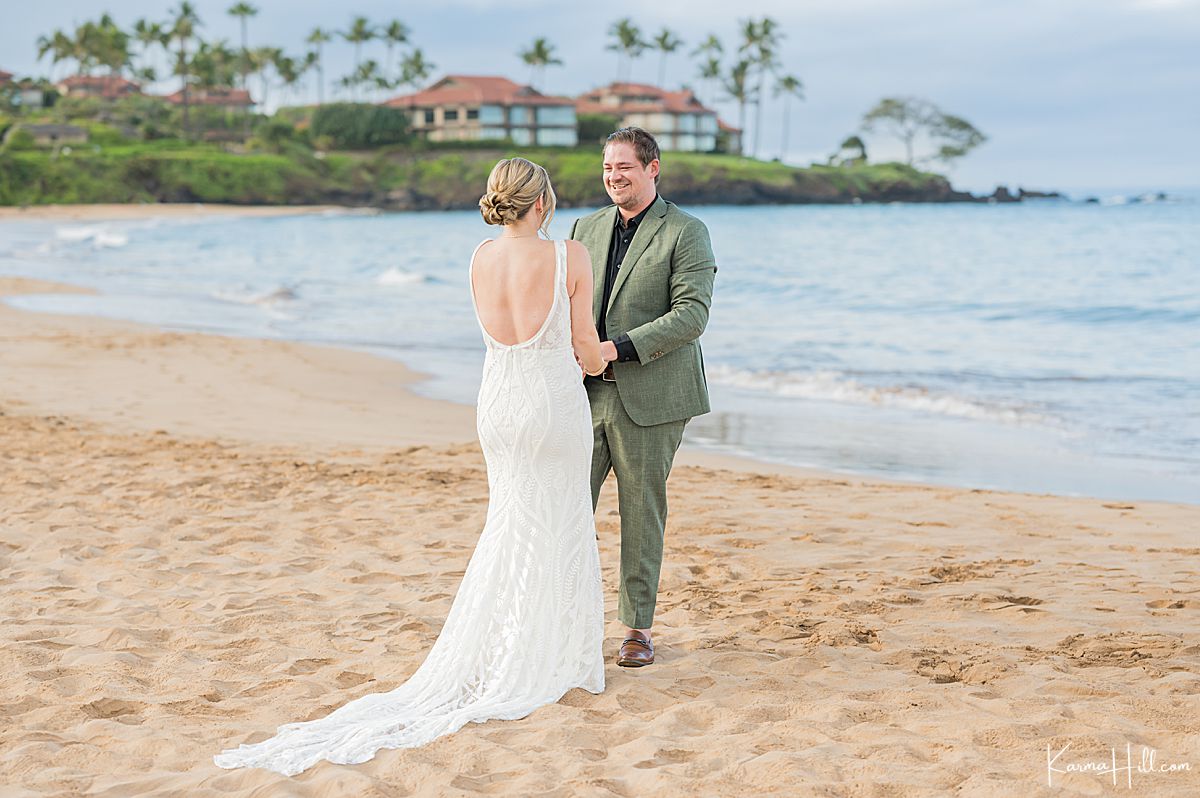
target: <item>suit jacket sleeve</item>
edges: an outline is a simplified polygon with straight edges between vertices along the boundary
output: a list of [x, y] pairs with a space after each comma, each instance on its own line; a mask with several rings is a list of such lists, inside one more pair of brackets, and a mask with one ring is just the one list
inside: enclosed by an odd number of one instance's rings
[[670, 290], [670, 308], [664, 315], [630, 330], [626, 333], [636, 349], [639, 363], [644, 365], [698, 338], [707, 325], [715, 275], [717, 268], [707, 227], [694, 217], [685, 224], [674, 247], [671, 263]]

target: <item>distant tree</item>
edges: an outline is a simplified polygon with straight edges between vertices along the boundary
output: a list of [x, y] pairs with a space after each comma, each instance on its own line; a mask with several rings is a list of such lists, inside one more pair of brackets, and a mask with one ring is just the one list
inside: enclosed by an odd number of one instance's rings
[[401, 143], [410, 140], [410, 132], [406, 113], [400, 109], [370, 104], [331, 103], [320, 108], [313, 114], [309, 131], [315, 140], [326, 139], [337, 149], [363, 149]]
[[275, 70], [286, 93], [293, 94], [296, 86], [311, 64], [307, 58], [300, 59], [291, 56], [281, 55], [275, 61]]
[[200, 20], [193, 5], [187, 0], [182, 0], [177, 8], [172, 12], [171, 27], [168, 33], [169, 41], [179, 43], [174, 72], [181, 80], [183, 115], [183, 130], [185, 139], [191, 136], [190, 126], [189, 63], [187, 48], [189, 42], [195, 34], [195, 28], [200, 26]]
[[777, 31], [778, 23], [768, 17], [764, 17], [760, 20], [749, 19], [741, 21], [743, 40], [738, 52], [746, 53], [756, 74], [757, 82], [754, 101], [756, 118], [752, 156], [757, 158], [761, 121], [762, 101], [766, 73], [776, 68], [778, 64], [776, 57], [779, 42], [783, 35]]
[[987, 137], [970, 123], [960, 117], [942, 113], [932, 133], [932, 137], [942, 143], [933, 158], [949, 166], [956, 160], [966, 155], [973, 149], [986, 141]]
[[238, 19], [240, 24], [241, 40], [240, 68], [241, 82], [241, 88], [247, 88], [247, 75], [250, 70], [250, 60], [248, 46], [247, 23], [249, 18], [257, 15], [259, 9], [246, 2], [238, 2], [227, 10], [228, 14]]
[[281, 47], [264, 46], [250, 50], [252, 70], [260, 77], [261, 93], [259, 104], [260, 108], [264, 113], [267, 106], [270, 83], [270, 74], [273, 70], [278, 76], [278, 64], [284, 57]]
[[728, 76], [723, 78], [723, 86], [726, 96], [738, 103], [739, 113], [739, 126], [742, 132], [744, 150], [745, 110], [746, 105], [754, 99], [757, 91], [749, 82], [749, 78], [752, 62], [746, 59], [741, 59], [732, 67]]
[[668, 29], [664, 27], [657, 36], [652, 39], [651, 45], [660, 52], [659, 77], [658, 83], [659, 87], [666, 89], [665, 77], [666, 60], [669, 55], [674, 52], [684, 43]]
[[785, 75], [778, 78], [774, 88], [774, 96], [784, 96], [783, 132], [781, 142], [780, 157], [781, 161], [786, 157], [789, 141], [789, 108], [790, 100], [793, 96], [800, 100], [804, 100], [803, 84], [800, 79], [792, 75]]
[[883, 99], [865, 114], [861, 124], [864, 132], [881, 132], [899, 138], [904, 144], [907, 164], [914, 165], [915, 143], [922, 134], [937, 148], [933, 154], [921, 160], [940, 160], [947, 164], [963, 156], [986, 140], [985, 136], [964, 119], [946, 114], [929, 100], [913, 97], [892, 97]]
[[411, 85], [414, 89], [420, 87], [431, 75], [436, 65], [425, 60], [422, 50], [417, 48], [402, 59], [401, 66], [401, 85]]
[[709, 57], [701, 66], [699, 75], [709, 87], [708, 92], [708, 101], [712, 103], [716, 102], [716, 93], [714, 87], [714, 83], [719, 82], [721, 77], [721, 64], [719, 59], [715, 57]]
[[344, 40], [353, 44], [355, 56], [354, 63], [355, 67], [353, 72], [342, 81], [343, 85], [356, 86], [363, 82], [356, 77], [362, 75], [361, 45], [376, 38], [376, 31], [366, 17], [358, 16], [353, 19], [349, 30], [339, 33]]
[[324, 93], [323, 50], [323, 45], [331, 41], [333, 37], [331, 33], [317, 26], [307, 37], [306, 43], [314, 45], [316, 49], [309, 54], [309, 59], [315, 67], [318, 75], [318, 107], [324, 103]]
[[620, 117], [616, 115], [604, 114], [581, 114], [577, 116], [578, 137], [581, 144], [600, 144], [606, 139], [608, 135], [618, 128], [620, 124]]
[[609, 30], [609, 34], [613, 39], [606, 49], [616, 51], [618, 55], [617, 81], [622, 82], [622, 64], [626, 64], [625, 82], [631, 78], [632, 62], [642, 54], [646, 46], [641, 36], [640, 30], [635, 26], [630, 18], [626, 17], [614, 23]]
[[36, 42], [37, 50], [37, 60], [41, 61], [49, 53], [52, 57], [51, 70], [60, 62], [74, 60], [79, 62], [78, 68], [81, 73], [83, 69], [80, 53], [73, 39], [60, 30], [55, 30], [51, 35], [39, 37]]
[[840, 144], [838, 152], [828, 158], [829, 165], [849, 166], [867, 163], [867, 153], [864, 141], [858, 135], [850, 135]]
[[156, 78], [156, 74], [151, 62], [150, 54], [151, 48], [162, 47], [165, 51], [169, 46], [169, 38], [162, 24], [150, 22], [145, 19], [138, 19], [135, 23], [133, 30], [133, 37], [141, 46], [140, 58], [145, 60], [136, 73], [139, 79], [152, 84]]
[[536, 77], [540, 74], [544, 80], [545, 68], [550, 65], [563, 65], [562, 60], [556, 57], [553, 52], [555, 48], [543, 36], [535, 39], [527, 50], [520, 51], [518, 55], [526, 65], [530, 66], [530, 85], [536, 85]]
[[712, 103], [716, 102], [716, 93], [715, 88], [721, 77], [721, 69], [720, 58], [723, 52], [723, 47], [719, 39], [715, 35], [711, 34], [692, 51], [690, 55], [703, 57], [698, 74], [707, 86], [708, 101]]
[[241, 53], [230, 49], [224, 40], [213, 42], [198, 41], [195, 54], [191, 58], [190, 70], [194, 84], [202, 88], [225, 87], [234, 86], [240, 70]]
[[385, 40], [387, 51], [387, 57], [385, 69], [385, 75], [389, 76], [393, 73], [394, 59], [394, 47], [408, 42], [411, 32], [407, 26], [399, 20], [393, 20], [381, 30], [381, 37]]

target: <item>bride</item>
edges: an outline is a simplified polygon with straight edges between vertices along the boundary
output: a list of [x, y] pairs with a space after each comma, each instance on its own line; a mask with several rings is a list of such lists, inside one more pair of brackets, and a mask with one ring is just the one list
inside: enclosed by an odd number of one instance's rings
[[580, 369], [596, 375], [605, 368], [592, 315], [593, 279], [588, 251], [580, 242], [543, 240], [557, 202], [546, 169], [521, 157], [497, 162], [479, 204], [485, 222], [503, 227], [499, 237], [482, 241], [473, 254], [467, 273], [473, 308], [486, 348], [477, 412], [477, 431], [488, 471], [489, 503], [485, 523], [441, 632], [423, 662], [407, 681], [389, 692], [361, 696], [317, 720], [281, 725], [270, 739], [221, 752], [213, 761], [222, 768], [261, 767], [286, 775], [299, 773], [321, 760], [347, 764], [369, 761], [380, 748], [416, 748], [471, 722], [522, 718], [576, 687], [598, 694], [604, 690], [602, 585], [589, 482], [593, 443], [590, 408]]

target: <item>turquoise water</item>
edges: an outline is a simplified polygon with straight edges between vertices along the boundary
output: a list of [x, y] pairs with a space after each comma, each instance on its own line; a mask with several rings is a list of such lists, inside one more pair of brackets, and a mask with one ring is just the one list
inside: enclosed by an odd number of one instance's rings
[[[1200, 502], [1200, 202], [1186, 199], [1161, 202], [1036, 202], [1017, 205], [891, 205], [692, 208], [709, 225], [719, 265], [710, 324], [702, 339], [715, 412], [691, 421], [686, 443], [798, 465], [948, 484], [1042, 492]], [[0, 273], [42, 277], [96, 287], [104, 294], [16, 297], [6, 301], [22, 308], [126, 318], [172, 328], [336, 344], [390, 356], [431, 375], [419, 392], [468, 404], [474, 401], [484, 349], [467, 294], [466, 262], [477, 241], [494, 233], [472, 211], [393, 214], [347, 213], [262, 219], [223, 217], [86, 224], [0, 222]], [[585, 210], [561, 210], [551, 232], [562, 236]]]

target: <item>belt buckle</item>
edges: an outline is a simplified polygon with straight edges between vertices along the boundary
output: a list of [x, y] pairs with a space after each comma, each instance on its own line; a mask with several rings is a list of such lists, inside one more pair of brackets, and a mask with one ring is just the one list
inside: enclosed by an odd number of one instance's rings
[[607, 364], [607, 366], [601, 376], [602, 381], [615, 382], [615, 376], [611, 362]]

